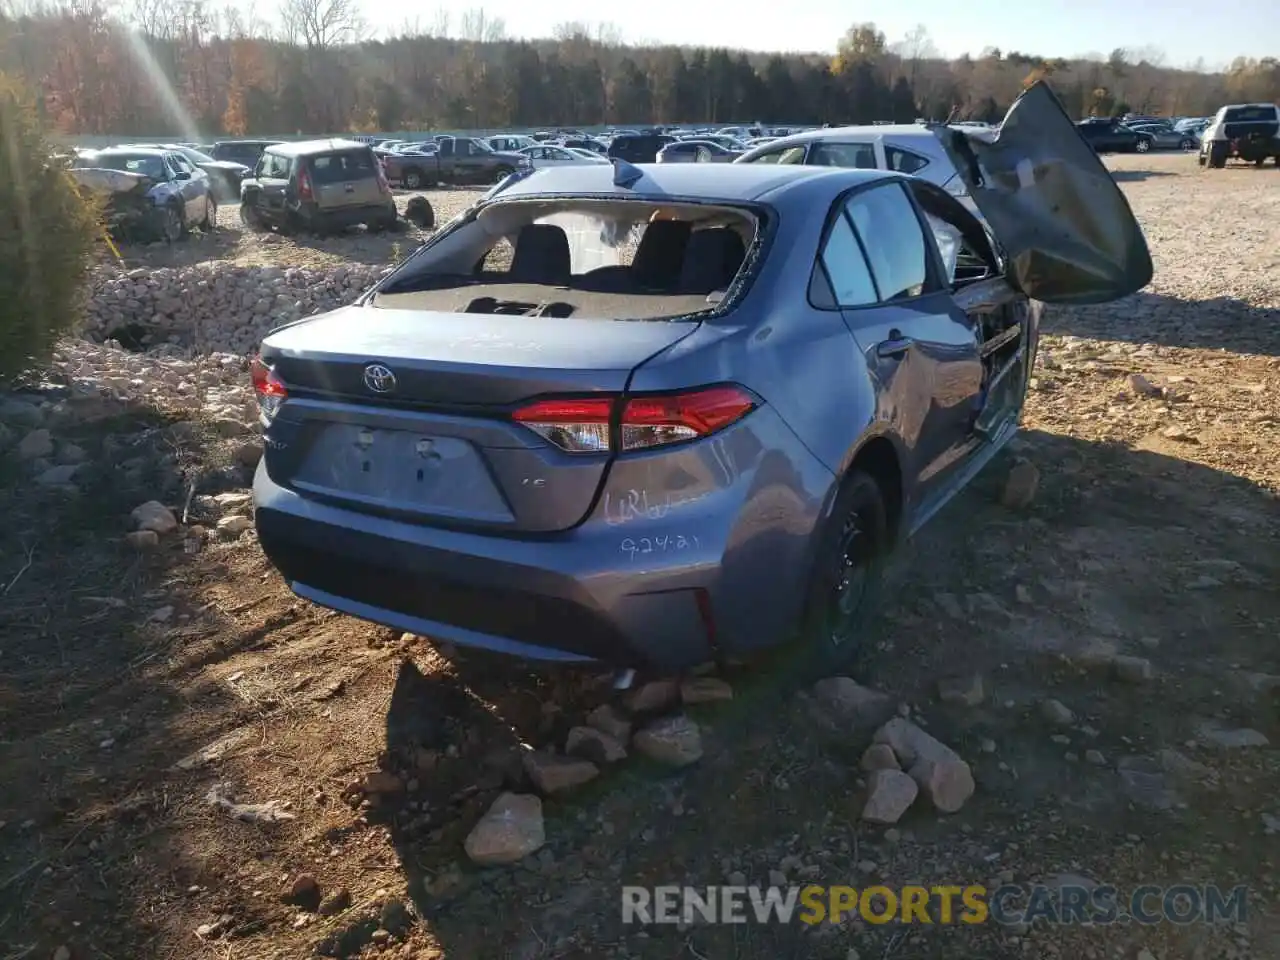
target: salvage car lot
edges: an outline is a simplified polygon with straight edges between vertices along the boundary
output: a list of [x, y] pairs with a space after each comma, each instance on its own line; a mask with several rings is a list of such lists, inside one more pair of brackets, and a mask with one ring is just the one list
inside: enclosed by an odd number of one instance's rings
[[[0, 411], [5, 428], [0, 559], [0, 644], [10, 668], [0, 682], [0, 822], [0, 956], [161, 957], [292, 958], [311, 954], [472, 957], [799, 957], [1110, 956], [1278, 956], [1276, 843], [1280, 601], [1273, 586], [1280, 573], [1280, 200], [1270, 168], [1202, 172], [1183, 155], [1108, 158], [1145, 229], [1157, 265], [1154, 284], [1122, 305], [1050, 311], [1019, 443], [898, 558], [896, 589], [856, 678], [889, 694], [972, 766], [978, 791], [955, 816], [915, 807], [891, 829], [861, 823], [864, 733], [839, 717], [840, 701], [794, 699], [757, 668], [723, 673], [734, 700], [693, 706], [703, 759], [676, 778], [633, 751], [588, 786], [544, 802], [546, 847], [516, 868], [477, 870], [461, 844], [504, 783], [524, 777], [509, 755], [516, 741], [557, 746], [610, 691], [588, 672], [546, 673], [445, 650], [312, 607], [290, 596], [244, 526], [255, 416], [242, 361], [192, 361], [67, 344], [56, 376], [107, 386]], [[771, 872], [821, 884], [1061, 882], [1250, 885], [1248, 920], [1238, 927], [1116, 925], [1088, 928], [871, 925], [624, 928], [620, 884], [769, 882]], [[126, 269], [163, 274], [176, 338], [199, 290], [183, 286], [192, 269], [245, 278], [219, 302], [269, 321], [283, 297], [258, 314], [262, 286], [298, 270], [298, 286], [408, 253], [420, 236], [293, 239], [242, 233], [223, 209], [219, 231], [165, 248], [126, 249]], [[132, 509], [149, 499], [164, 501], [187, 525], [125, 542]], [[469, 190], [428, 193], [442, 224], [477, 196]]]

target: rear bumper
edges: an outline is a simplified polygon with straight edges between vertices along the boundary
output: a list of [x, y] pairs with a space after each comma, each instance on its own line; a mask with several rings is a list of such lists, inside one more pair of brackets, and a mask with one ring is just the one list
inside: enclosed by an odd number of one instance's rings
[[[533, 539], [448, 529], [352, 510], [299, 494], [272, 481], [264, 459], [255, 477], [256, 525], [263, 550], [297, 594], [319, 604], [367, 620], [454, 643], [532, 659], [599, 662], [678, 671], [726, 654], [772, 645], [788, 635], [800, 614], [816, 525], [834, 478], [804, 450], [796, 459], [776, 453], [687, 505], [655, 508], [646, 516], [619, 510], [620, 494], [605, 495], [588, 521], [568, 532]], [[644, 483], [646, 460], [617, 461], [608, 486], [633, 495]], [[750, 419], [770, 430], [785, 429], [766, 407]], [[743, 446], [758, 449], [759, 437], [743, 427]]]
[[324, 210], [314, 207], [302, 206], [301, 211], [304, 218], [313, 223], [334, 227], [345, 227], [395, 219], [398, 214], [393, 200], [389, 200], [385, 203], [348, 207], [329, 210]]

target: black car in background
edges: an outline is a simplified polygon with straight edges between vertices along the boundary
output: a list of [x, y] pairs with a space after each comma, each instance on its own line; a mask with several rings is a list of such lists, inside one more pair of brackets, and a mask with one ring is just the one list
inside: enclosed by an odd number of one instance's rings
[[1149, 135], [1131, 129], [1118, 121], [1108, 118], [1089, 118], [1077, 123], [1077, 129], [1088, 144], [1098, 153], [1146, 153], [1152, 149], [1154, 139]]
[[663, 134], [628, 134], [615, 137], [609, 145], [606, 155], [609, 159], [620, 159], [630, 163], [654, 163], [659, 151], [669, 144], [677, 141], [675, 137]]
[[214, 160], [223, 161], [229, 161], [241, 164], [251, 169], [256, 166], [259, 159], [266, 148], [282, 142], [277, 140], [236, 140], [232, 141], [220, 141], [212, 145], [207, 152]]

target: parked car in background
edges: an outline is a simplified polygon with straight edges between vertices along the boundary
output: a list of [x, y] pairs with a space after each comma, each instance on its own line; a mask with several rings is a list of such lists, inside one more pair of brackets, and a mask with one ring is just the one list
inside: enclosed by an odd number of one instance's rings
[[517, 152], [535, 169], [560, 166], [577, 166], [593, 164], [605, 164], [609, 162], [606, 158], [581, 150], [573, 150], [551, 143], [544, 143], [525, 148]]
[[1090, 118], [1079, 122], [1076, 126], [1081, 136], [1097, 153], [1145, 153], [1151, 150], [1155, 141], [1151, 135], [1134, 130], [1119, 122], [1106, 118]]
[[240, 187], [243, 180], [251, 171], [251, 167], [234, 161], [225, 161], [215, 160], [209, 155], [192, 147], [180, 144], [141, 144], [135, 145], [179, 153], [186, 158], [188, 162], [208, 176], [213, 193], [219, 203], [231, 203], [238, 202], [240, 195]]
[[71, 163], [73, 177], [82, 188], [104, 198], [107, 227], [114, 235], [127, 239], [161, 239], [175, 243], [194, 226], [208, 232], [216, 228], [217, 204], [208, 177], [194, 166], [179, 152], [154, 148], [123, 146], [94, 151], [79, 151]]
[[972, 213], [977, 210], [967, 193], [967, 187], [943, 149], [937, 137], [928, 127], [920, 125], [864, 125], [818, 129], [782, 138], [750, 150], [736, 159], [734, 163], [799, 164], [889, 170], [918, 176], [938, 185], [966, 204]]
[[675, 137], [665, 134], [623, 134], [614, 138], [609, 144], [606, 155], [610, 159], [620, 159], [632, 163], [655, 163], [658, 152], [667, 145], [676, 141]]
[[1270, 103], [1224, 105], [1206, 127], [1201, 137], [1199, 159], [1199, 165], [1222, 169], [1229, 159], [1239, 159], [1260, 166], [1270, 157], [1280, 166], [1280, 106]]
[[1040, 302], [1080, 304], [1110, 302], [1149, 283], [1153, 270], [1144, 237], [1119, 189], [1042, 83], [1016, 101], [996, 142], [971, 141], [946, 126], [931, 133], [964, 170], [1035, 168], [1036, 179], [1017, 190], [968, 183], [996, 239], [943, 188], [888, 170], [764, 164], [573, 167], [512, 177], [429, 241], [354, 305], [286, 325], [267, 336], [251, 368], [266, 441], [254, 484], [255, 522], [263, 550], [296, 594], [323, 606], [439, 640], [531, 657], [677, 670], [804, 636], [814, 660], [828, 666], [850, 660], [870, 612], [887, 556], [970, 481], [1015, 434], [1036, 352]]
[[232, 140], [216, 142], [205, 152], [215, 160], [239, 163], [251, 169], [255, 167], [259, 158], [267, 147], [282, 142], [273, 140]]
[[603, 156], [607, 155], [608, 143], [594, 137], [567, 137], [559, 140], [558, 144], [564, 147], [585, 150]]
[[521, 135], [494, 135], [486, 138], [485, 142], [493, 151], [513, 153], [521, 150], [538, 142], [535, 138]]
[[1198, 139], [1189, 132], [1176, 130], [1171, 122], [1165, 120], [1159, 121], [1148, 121], [1125, 124], [1131, 130], [1151, 137], [1151, 149], [1177, 150], [1192, 151], [1198, 146]]
[[688, 139], [676, 141], [662, 148], [656, 156], [656, 163], [677, 163], [702, 162], [729, 163], [742, 156], [742, 152], [728, 149], [713, 141]]
[[390, 230], [398, 225], [398, 214], [389, 185], [371, 147], [355, 141], [331, 139], [271, 145], [264, 151], [251, 178], [243, 183], [240, 211], [242, 222], [253, 230], [277, 229], [286, 232], [301, 230], [324, 232], [363, 223], [370, 230]]
[[435, 149], [412, 155], [383, 156], [385, 174], [390, 181], [399, 183], [407, 189], [422, 189], [441, 183], [451, 185], [491, 184], [500, 181], [528, 160], [519, 152], [495, 152], [484, 139], [441, 136], [436, 138]]

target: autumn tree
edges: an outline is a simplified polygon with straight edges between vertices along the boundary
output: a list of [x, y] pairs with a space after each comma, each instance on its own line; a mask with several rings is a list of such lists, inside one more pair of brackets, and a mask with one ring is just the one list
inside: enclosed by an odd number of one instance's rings
[[80, 317], [81, 297], [98, 231], [93, 207], [81, 198], [63, 165], [51, 159], [53, 151], [41, 128], [31, 99], [12, 81], [0, 73], [0, 380], [7, 380], [46, 360], [58, 338], [75, 327]]

